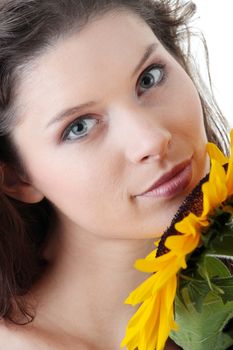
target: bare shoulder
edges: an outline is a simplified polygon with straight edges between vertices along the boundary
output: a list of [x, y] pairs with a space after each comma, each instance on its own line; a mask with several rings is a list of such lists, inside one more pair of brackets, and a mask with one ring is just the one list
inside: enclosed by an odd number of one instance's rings
[[[13, 324], [9, 324], [9, 323], [2, 320], [0, 322], [0, 340], [1, 338], [0, 346], [0, 350], [31, 350], [36, 343], [36, 337], [34, 343], [32, 344], [30, 340], [29, 333], [25, 331], [25, 330], [24, 326], [17, 325]], [[38, 350], [41, 348], [39, 347], [38, 346]]]
[[23, 326], [7, 325], [4, 321], [0, 320], [0, 350], [30, 350], [34, 349], [41, 350], [66, 350], [67, 348], [70, 350], [77, 350], [77, 348], [80, 350], [92, 350], [94, 348], [79, 339], [68, 339], [64, 338], [59, 335], [50, 334], [49, 332], [45, 332], [38, 329], [32, 326], [26, 327]]
[[0, 346], [0, 350], [19, 350], [24, 348], [25, 343], [22, 336], [20, 336], [20, 332], [15, 329], [15, 331], [13, 331], [13, 327], [11, 327], [7, 326], [5, 322], [2, 319], [0, 322], [0, 340], [1, 338]]

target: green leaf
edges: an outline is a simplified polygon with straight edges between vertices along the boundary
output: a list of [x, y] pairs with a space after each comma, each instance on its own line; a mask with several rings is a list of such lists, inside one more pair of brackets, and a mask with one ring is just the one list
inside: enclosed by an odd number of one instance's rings
[[206, 239], [204, 234], [203, 236], [202, 234], [203, 241], [206, 246], [205, 238], [207, 241], [208, 239], [208, 244], [206, 247], [206, 254], [210, 256], [223, 257], [229, 258], [233, 259], [233, 237], [232, 216], [229, 221], [225, 222], [222, 226], [219, 222], [215, 221], [214, 225], [209, 230], [206, 234]]
[[233, 345], [233, 339], [230, 334], [230, 332], [224, 332], [224, 328], [229, 321], [233, 316], [233, 301], [224, 304], [220, 298], [212, 292], [208, 293], [202, 308], [202, 312], [198, 312], [190, 300], [188, 291], [185, 287], [182, 292], [184, 297], [182, 298], [186, 300], [186, 306], [178, 296], [176, 297], [175, 306], [175, 319], [179, 327], [179, 331], [172, 331], [169, 336], [184, 350], [225, 350]]
[[[225, 292], [220, 288], [226, 280], [226, 287], [230, 292], [231, 284], [225, 278], [231, 277], [230, 271], [227, 268], [224, 263], [217, 258], [203, 255], [195, 264], [197, 272], [192, 268], [185, 270], [180, 276], [180, 297], [186, 305], [186, 302], [182, 293], [183, 288], [187, 289], [190, 300], [198, 312], [201, 312], [203, 303], [207, 295], [211, 290], [218, 294], [222, 295]], [[225, 294], [223, 300], [225, 303], [226, 298], [229, 299], [229, 292], [226, 296]], [[216, 286], [215, 281], [219, 281]]]
[[[207, 229], [203, 231], [202, 236], [202, 241], [205, 247], [208, 248], [210, 247], [212, 243], [214, 243], [215, 239], [219, 240], [223, 239], [225, 235], [232, 236], [233, 236], [233, 215], [228, 212], [224, 211], [224, 208], [217, 208], [213, 216], [209, 217], [210, 224], [211, 225], [207, 227]], [[227, 204], [230, 206], [232, 205]], [[232, 252], [233, 254], [233, 249]]]
[[186, 295], [182, 293], [183, 289], [181, 291], [181, 298], [186, 306], [191, 301], [198, 312], [201, 312], [204, 300], [209, 292], [210, 288], [207, 282], [203, 280], [193, 280], [188, 283], [187, 283], [185, 288], [184, 289], [186, 288], [188, 292], [189, 298], [188, 300], [185, 299]]
[[[205, 271], [208, 275], [210, 279], [214, 277], [221, 277], [223, 278], [232, 276], [231, 275], [231, 273], [223, 262], [217, 258], [212, 256], [204, 255], [203, 262], [204, 267]], [[199, 268], [199, 272], [201, 275], [200, 270], [200, 265]]]
[[[205, 280], [209, 287], [209, 290], [214, 291], [218, 294], [220, 295], [224, 294], [224, 292], [221, 288], [216, 285], [212, 279], [215, 277], [224, 278], [230, 277], [231, 280], [231, 274], [230, 272], [224, 263], [217, 258], [210, 256], [203, 255], [200, 260], [201, 261], [197, 263], [198, 268], [198, 272], [203, 279]], [[197, 311], [201, 312], [201, 305], [200, 305], [203, 301], [203, 297], [199, 302], [198, 304], [196, 301]], [[192, 295], [189, 291], [189, 294], [192, 298]], [[201, 285], [200, 288], [203, 288], [203, 285]], [[204, 290], [206, 291], [206, 287]]]
[[232, 230], [230, 230], [230, 234], [229, 236], [226, 232], [223, 236], [223, 232], [219, 233], [219, 235], [215, 237], [215, 239], [210, 242], [209, 247], [206, 251], [206, 255], [224, 258], [233, 259], [233, 234]]
[[231, 275], [231, 277], [215, 279], [213, 279], [213, 284], [219, 288], [224, 292], [220, 296], [222, 300], [224, 304], [225, 303], [229, 301], [233, 301], [233, 278]]

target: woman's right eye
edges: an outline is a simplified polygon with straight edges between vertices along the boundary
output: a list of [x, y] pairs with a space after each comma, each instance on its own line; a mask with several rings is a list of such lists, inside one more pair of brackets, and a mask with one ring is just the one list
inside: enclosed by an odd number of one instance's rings
[[83, 116], [78, 118], [73, 122], [69, 125], [63, 133], [61, 137], [62, 141], [73, 141], [78, 140], [87, 136], [91, 131], [96, 124], [98, 124], [99, 120], [93, 117], [89, 116]]

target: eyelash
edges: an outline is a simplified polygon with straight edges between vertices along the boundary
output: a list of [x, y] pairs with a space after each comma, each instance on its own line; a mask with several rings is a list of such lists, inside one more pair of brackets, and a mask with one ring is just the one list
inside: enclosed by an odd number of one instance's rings
[[[93, 116], [89, 115], [85, 115], [77, 118], [66, 128], [62, 134], [61, 138], [61, 142], [73, 142], [87, 137], [88, 134], [83, 135], [78, 137], [73, 140], [69, 138], [70, 132], [71, 134], [73, 127], [79, 125], [77, 124], [85, 120], [92, 121], [94, 125], [102, 123], [101, 122], [101, 121]], [[160, 76], [158, 80], [152, 87], [146, 88], [142, 94], [139, 94], [139, 96], [143, 95], [148, 90], [150, 90], [163, 84], [163, 83], [166, 79], [166, 65], [164, 64], [156, 63], [158, 64], [153, 64], [146, 68], [140, 75], [137, 81], [136, 86], [138, 86], [142, 81], [146, 74], [153, 70], [159, 70], [160, 72]]]

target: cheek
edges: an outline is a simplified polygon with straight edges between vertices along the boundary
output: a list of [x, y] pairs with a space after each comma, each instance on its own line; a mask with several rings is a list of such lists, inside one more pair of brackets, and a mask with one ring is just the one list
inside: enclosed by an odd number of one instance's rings
[[193, 86], [194, 93], [193, 91], [193, 93], [187, 101], [187, 122], [186, 122], [188, 133], [189, 131], [190, 140], [192, 140], [198, 149], [199, 147], [201, 152], [204, 152], [207, 141], [208, 143], [205, 127], [203, 111], [200, 98], [197, 92]]
[[[52, 203], [61, 211], [73, 217], [79, 212], [86, 215], [90, 210], [95, 211], [101, 206], [109, 206], [109, 202], [111, 198], [115, 201], [120, 197], [120, 187], [116, 185], [119, 183], [119, 171], [117, 174], [117, 169], [113, 167], [112, 160], [106, 159], [101, 159], [97, 156], [92, 158], [87, 156], [82, 158], [77, 155], [76, 157], [72, 156], [73, 150], [62, 159], [60, 154], [57, 158], [57, 161], [47, 162], [43, 159], [37, 159], [37, 163], [31, 164], [31, 176], [35, 185], [45, 196]], [[46, 169], [43, 171], [38, 169]]]
[[173, 97], [173, 104], [176, 117], [177, 115], [177, 119], [175, 122], [176, 128], [180, 129], [184, 133], [186, 133], [190, 140], [195, 140], [196, 144], [198, 139], [200, 140], [200, 143], [207, 142], [206, 132], [205, 131], [203, 111], [200, 98], [194, 84], [188, 75], [180, 68], [176, 77], [175, 77], [174, 81], [179, 81], [179, 84], [174, 82], [172, 87], [171, 94]]
[[79, 232], [98, 234], [104, 237], [109, 235], [116, 227], [116, 237], [119, 226], [119, 217], [128, 219], [129, 209], [122, 197], [122, 187], [116, 185], [112, 175], [104, 169], [100, 167], [91, 172], [91, 168], [87, 169], [82, 169], [79, 173], [78, 169], [69, 169], [69, 175], [59, 176], [59, 180], [54, 181], [53, 175], [39, 183], [43, 187], [45, 196], [53, 205], [57, 213], [60, 224], [64, 227], [72, 227]]
[[[195, 182], [199, 181], [204, 176], [208, 170], [208, 158], [206, 152], [207, 135], [205, 129], [203, 111], [199, 95], [194, 84], [190, 78], [181, 67], [175, 71], [170, 88], [169, 94], [172, 108], [173, 108], [173, 114], [172, 123], [168, 126], [173, 136], [173, 141], [174, 147], [181, 158], [185, 152], [192, 152], [194, 159], [194, 176]], [[178, 80], [180, 84], [176, 84]]]

